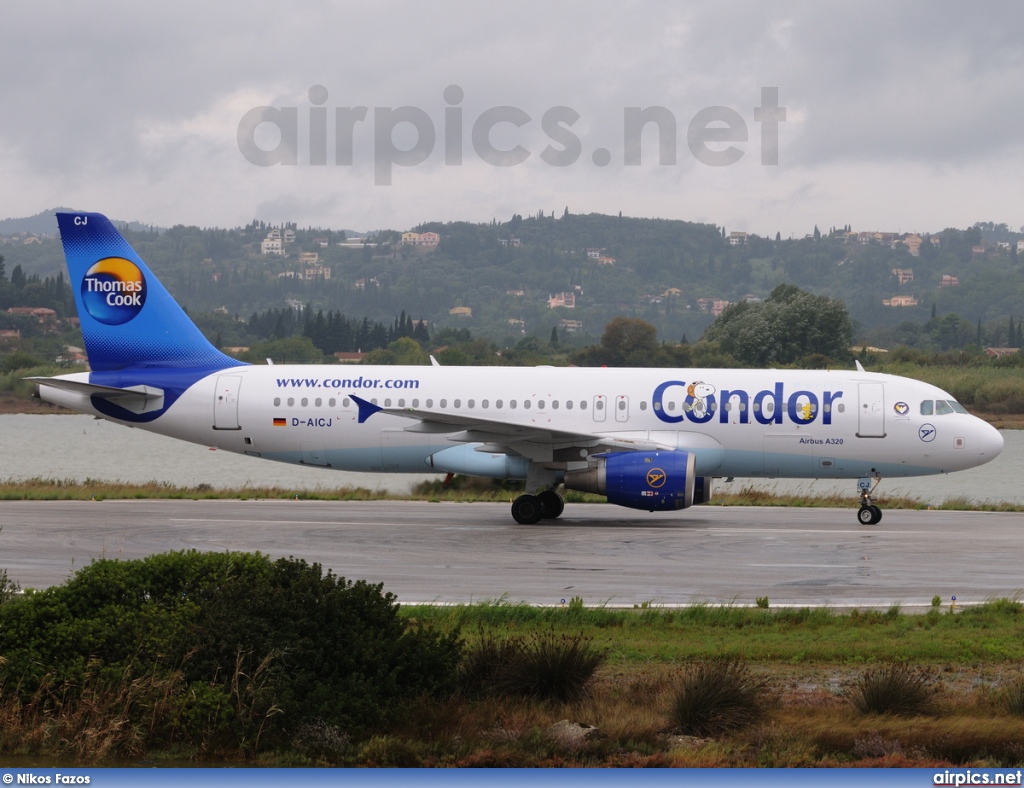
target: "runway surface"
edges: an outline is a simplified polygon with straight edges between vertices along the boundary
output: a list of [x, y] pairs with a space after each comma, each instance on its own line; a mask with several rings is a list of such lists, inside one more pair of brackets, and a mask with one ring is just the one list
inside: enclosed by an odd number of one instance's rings
[[935, 511], [887, 511], [879, 526], [859, 526], [854, 510], [697, 507], [673, 514], [650, 514], [604, 505], [568, 505], [561, 520], [535, 526], [516, 525], [511, 519], [508, 505], [401, 502], [216, 501], [113, 501], [105, 502], [0, 502], [0, 567], [24, 587], [41, 588], [62, 582], [73, 572], [99, 557], [129, 559], [177, 549], [260, 551], [273, 557], [292, 556], [318, 562], [347, 578], [380, 582], [403, 602], [465, 602], [499, 598], [554, 605], [579, 595], [589, 604], [691, 604], [696, 602], [749, 604], [766, 595], [772, 605], [905, 606], [927, 605], [934, 594], [968, 604], [1019, 593], [1024, 584], [1024, 515]]

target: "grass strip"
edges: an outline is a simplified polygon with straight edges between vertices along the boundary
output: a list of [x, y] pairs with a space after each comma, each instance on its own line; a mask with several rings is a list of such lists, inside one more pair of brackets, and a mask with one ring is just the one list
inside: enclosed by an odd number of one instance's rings
[[[196, 500], [237, 499], [352, 501], [380, 500], [444, 502], [510, 502], [522, 490], [493, 484], [487, 480], [445, 488], [438, 482], [428, 482], [417, 485], [408, 493], [397, 493], [364, 487], [320, 487], [313, 489], [255, 486], [221, 488], [206, 484], [183, 486], [157, 481], [142, 483], [113, 482], [88, 478], [82, 481], [71, 479], [44, 479], [39, 477], [25, 480], [0, 479], [0, 501], [55, 500], [192, 499]], [[745, 487], [734, 493], [717, 493], [707, 506], [764, 506], [850, 509], [856, 506], [855, 496], [836, 493], [815, 495], [803, 493], [785, 494]], [[1024, 512], [1024, 504], [996, 501], [977, 502], [964, 496], [950, 496], [937, 505], [906, 496], [880, 499], [885, 509], [919, 510], [934, 509], [969, 511]], [[565, 495], [567, 503], [605, 503], [603, 497], [568, 490]]]

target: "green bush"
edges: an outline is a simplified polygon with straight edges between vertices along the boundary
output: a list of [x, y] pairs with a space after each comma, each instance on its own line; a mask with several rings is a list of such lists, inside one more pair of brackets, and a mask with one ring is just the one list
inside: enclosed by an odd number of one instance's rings
[[854, 708], [862, 714], [886, 714], [912, 716], [931, 713], [935, 691], [932, 675], [923, 669], [914, 668], [906, 663], [894, 662], [864, 672], [856, 683], [851, 698]]
[[179, 677], [182, 686], [174, 718], [162, 720], [164, 738], [226, 745], [232, 741], [252, 750], [271, 745], [313, 723], [331, 726], [347, 736], [360, 737], [393, 720], [407, 703], [423, 694], [439, 696], [452, 690], [462, 647], [457, 633], [443, 635], [401, 620], [394, 596], [365, 581], [348, 581], [298, 559], [272, 560], [260, 554], [187, 552], [162, 554], [139, 561], [98, 560], [63, 585], [0, 605], [0, 686], [13, 690], [26, 702], [45, 686], [72, 699], [86, 677], [99, 682], [129, 682], [138, 676], [161, 672]]
[[748, 667], [740, 661], [731, 659], [719, 659], [694, 664], [683, 675], [672, 699], [670, 715], [673, 724], [686, 735], [699, 736], [710, 736], [745, 727], [757, 721], [765, 711], [764, 696], [765, 682], [751, 674]]
[[0, 569], [0, 605], [13, 598], [20, 590], [20, 586], [17, 582], [10, 580], [6, 569]]

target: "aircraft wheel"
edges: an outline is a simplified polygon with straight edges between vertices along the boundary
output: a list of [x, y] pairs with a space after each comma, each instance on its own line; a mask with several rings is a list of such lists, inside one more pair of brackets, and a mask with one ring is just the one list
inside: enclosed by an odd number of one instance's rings
[[875, 525], [881, 520], [882, 514], [880, 508], [874, 505], [868, 505], [860, 508], [857, 515], [859, 522], [864, 525]]
[[533, 495], [526, 494], [518, 497], [513, 501], [511, 509], [513, 517], [517, 523], [524, 524], [537, 524], [542, 518], [542, 504], [538, 497]]
[[542, 519], [555, 519], [559, 517], [564, 510], [564, 501], [560, 495], [553, 490], [544, 490], [536, 496], [540, 503]]

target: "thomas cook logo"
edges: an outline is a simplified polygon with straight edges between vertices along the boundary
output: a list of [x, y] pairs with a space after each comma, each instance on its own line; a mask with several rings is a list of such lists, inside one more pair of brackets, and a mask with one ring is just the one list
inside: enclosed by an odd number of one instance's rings
[[139, 268], [129, 260], [117, 257], [109, 257], [96, 262], [86, 273], [81, 286], [81, 294], [86, 311], [96, 320], [107, 325], [120, 325], [132, 320], [141, 310], [146, 300], [146, 287], [143, 275]]
[[654, 488], [659, 488], [665, 484], [667, 477], [665, 471], [659, 468], [651, 468], [646, 475], [646, 480], [649, 487]]

